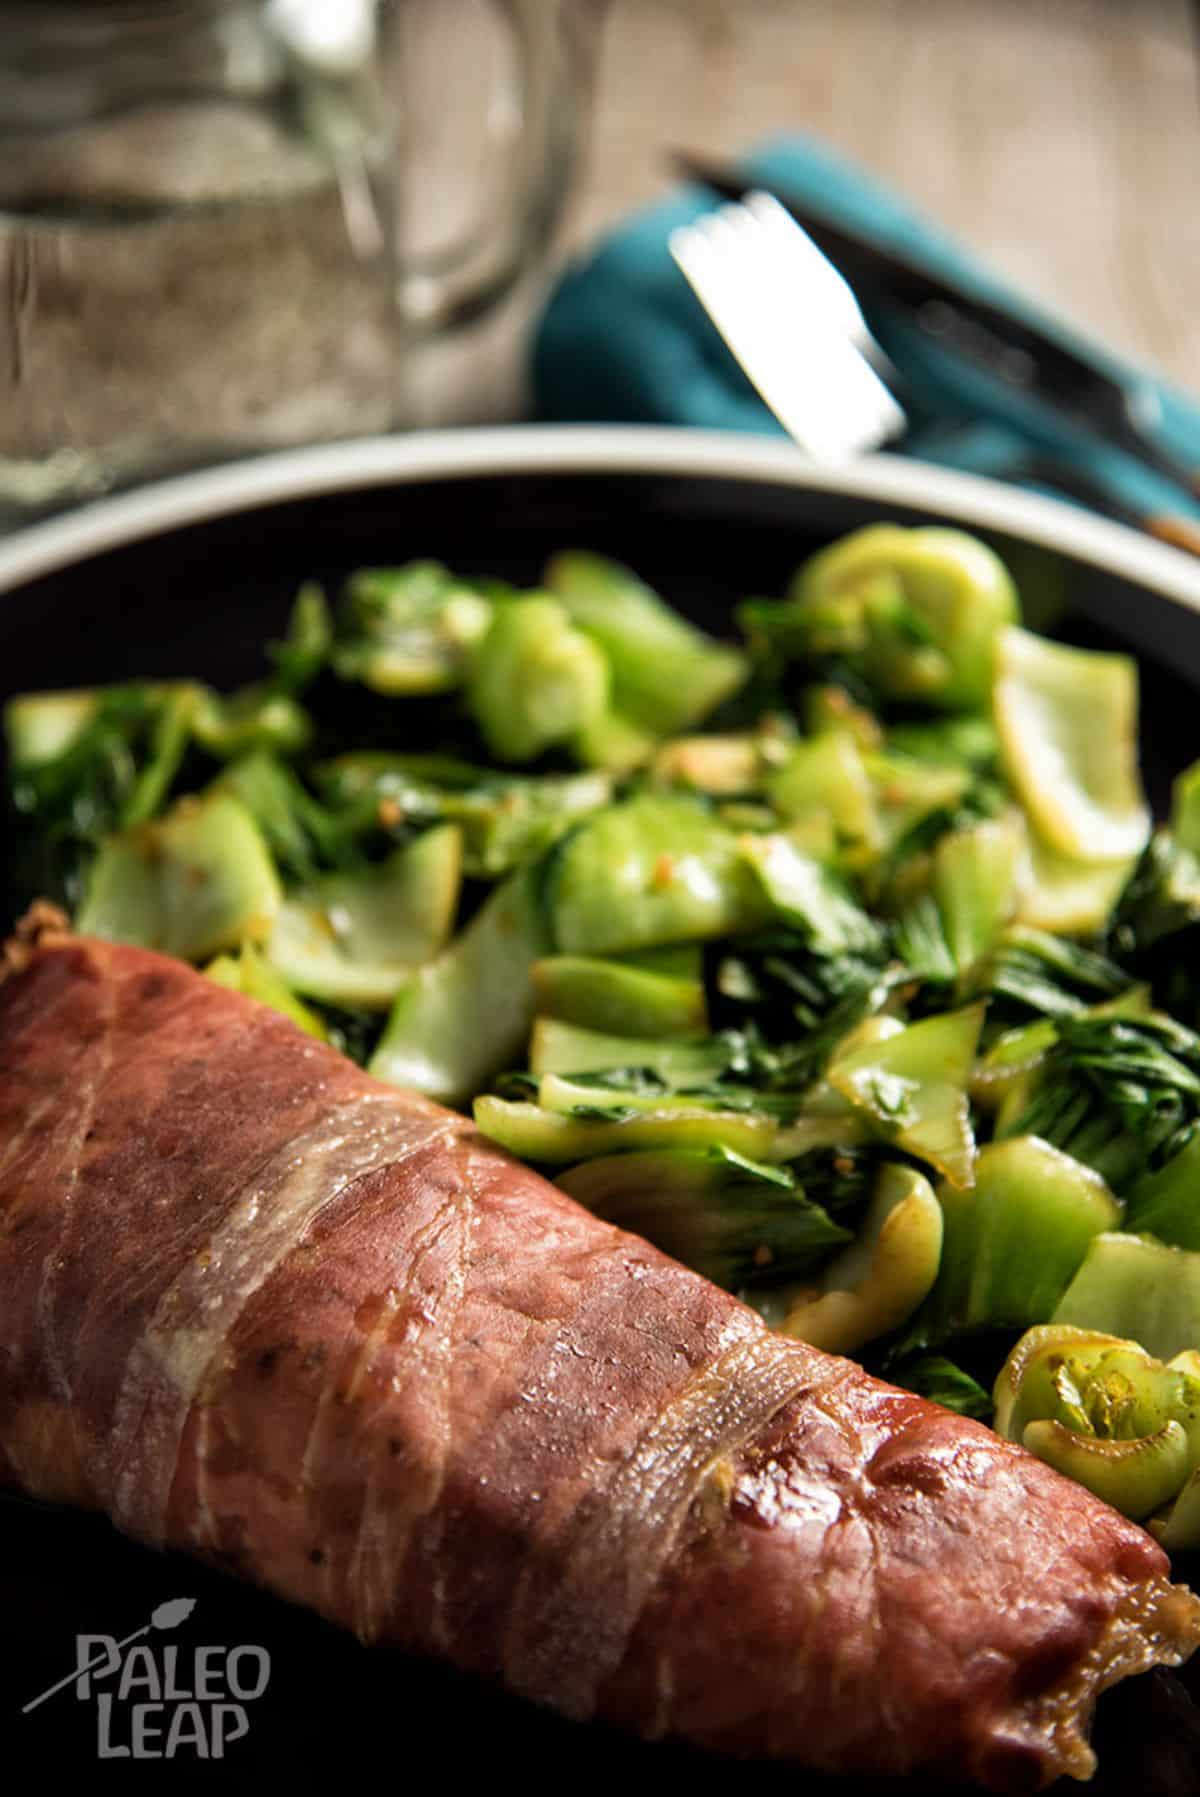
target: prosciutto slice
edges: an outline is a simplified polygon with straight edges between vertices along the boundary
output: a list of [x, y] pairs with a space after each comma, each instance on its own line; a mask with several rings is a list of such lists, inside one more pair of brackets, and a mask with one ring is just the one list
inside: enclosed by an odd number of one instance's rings
[[841, 1771], [967, 1775], [997, 1790], [1026, 1789], [1094, 1766], [1085, 1731], [1098, 1690], [1153, 1663], [1178, 1664], [1200, 1641], [1200, 1606], [1145, 1532], [986, 1429], [765, 1328], [754, 1312], [637, 1239], [600, 1222], [479, 1137], [465, 1118], [378, 1083], [271, 1012], [168, 959], [125, 947], [28, 929], [0, 986], [0, 1478], [31, 1494], [100, 1508], [134, 1537], [201, 1555], [375, 1640], [438, 1656], [578, 1718], [603, 1718], [638, 1732]]

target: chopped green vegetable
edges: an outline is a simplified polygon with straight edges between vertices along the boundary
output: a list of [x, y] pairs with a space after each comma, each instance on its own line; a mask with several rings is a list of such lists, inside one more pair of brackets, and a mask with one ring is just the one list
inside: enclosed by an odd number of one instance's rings
[[293, 696], [304, 692], [328, 664], [334, 639], [333, 623], [324, 591], [318, 583], [308, 580], [299, 588], [290, 613], [286, 636], [282, 641], [269, 645], [268, 654], [275, 667], [270, 683], [275, 691]]
[[974, 971], [968, 985], [972, 992], [990, 994], [1020, 1012], [1053, 1017], [1077, 1015], [1104, 998], [1111, 998], [1127, 990], [1132, 983], [1129, 974], [1113, 961], [1080, 945], [1024, 925], [1014, 925], [1002, 934], [994, 949]]
[[1070, 1478], [1086, 1486], [1106, 1503], [1139, 1521], [1166, 1503], [1180, 1490], [1189, 1466], [1186, 1437], [1179, 1425], [1169, 1418], [1158, 1430], [1130, 1439], [1086, 1436], [1053, 1418], [1028, 1422], [1022, 1438], [1024, 1447]]
[[611, 1107], [597, 1106], [601, 1114], [551, 1112], [536, 1104], [485, 1095], [475, 1100], [474, 1113], [479, 1130], [519, 1157], [541, 1163], [565, 1164], [625, 1150], [721, 1148], [758, 1160], [769, 1154], [777, 1130], [774, 1120], [762, 1114], [724, 1111], [689, 1105], [685, 1097], [664, 1096], [659, 1110], [620, 1112]]
[[58, 760], [75, 745], [95, 718], [102, 701], [99, 693], [88, 690], [26, 694], [10, 700], [4, 708], [4, 722], [10, 758], [15, 768], [25, 770]]
[[929, 839], [960, 822], [972, 789], [972, 775], [963, 765], [931, 764], [890, 750], [867, 754], [863, 761], [872, 783], [880, 837], [886, 860], [884, 869], [901, 868], [912, 852], [929, 846]]
[[1039, 1064], [1058, 1039], [1053, 1019], [1045, 1018], [1004, 1031], [995, 1039], [976, 1067], [971, 1083], [971, 1097], [983, 1109], [994, 1112], [1021, 1085], [1022, 1090], [1028, 1089], [1022, 1082]]
[[738, 839], [701, 801], [678, 793], [647, 792], [603, 810], [584, 822], [562, 845], [549, 869], [547, 891], [557, 949], [567, 954], [604, 955], [663, 943], [710, 938], [749, 926], [767, 910]]
[[597, 555], [572, 550], [553, 557], [543, 574], [546, 588], [562, 601], [577, 628], [590, 635], [605, 653], [611, 670], [613, 703], [617, 713], [640, 731], [659, 737], [680, 733], [699, 723], [742, 686], [750, 668], [744, 651], [714, 641], [674, 611], [628, 569]]
[[437, 563], [423, 560], [394, 570], [361, 570], [346, 583], [345, 619], [332, 653], [333, 668], [344, 678], [357, 680], [384, 695], [399, 696], [445, 692], [461, 685], [473, 652], [491, 624], [492, 602]]
[[742, 897], [741, 928], [763, 919], [764, 904], [776, 918], [801, 930], [814, 950], [823, 955], [878, 953], [883, 939], [881, 927], [853, 900], [847, 888], [838, 876], [812, 858], [784, 833], [765, 836], [744, 835], [740, 839], [741, 860], [753, 871], [761, 885], [762, 898], [756, 904], [752, 895]]
[[967, 971], [991, 949], [1016, 908], [1018, 883], [1026, 836], [1018, 821], [1010, 816], [947, 833], [935, 845], [932, 858], [931, 891], [937, 905], [952, 960], [960, 974]]
[[445, 815], [456, 818], [464, 832], [466, 847], [465, 869], [471, 877], [491, 880], [538, 859], [585, 815], [599, 810], [612, 799], [612, 783], [604, 772], [589, 772], [572, 775], [512, 780], [503, 786], [462, 795], [456, 804], [447, 805]]
[[1085, 861], [1063, 856], [1045, 843], [1035, 832], [1030, 834], [1027, 872], [1020, 894], [1018, 912], [1020, 921], [1042, 931], [1091, 937], [1102, 935], [1111, 910], [1129, 880], [1134, 861], [1131, 857], [1101, 861]]
[[[982, 1108], [993, 1111], [1009, 1100], [1010, 1107], [1023, 1102], [1031, 1087], [1028, 1076], [1043, 1063], [1046, 1056], [1060, 1039], [1054, 1018], [1043, 1018], [1005, 1031], [995, 1038], [977, 1066], [971, 1082], [971, 1096]], [[1146, 986], [1131, 986], [1125, 994], [1092, 1008], [1085, 1015], [1143, 1018], [1151, 1014], [1150, 991]]]
[[810, 735], [818, 736], [830, 731], [848, 733], [861, 750], [879, 749], [883, 741], [883, 729], [875, 712], [857, 701], [839, 680], [808, 687], [802, 695], [803, 722]]
[[948, 832], [939, 838], [930, 856], [927, 890], [908, 901], [897, 923], [897, 949], [906, 966], [914, 973], [945, 982], [967, 974], [996, 944], [1016, 907], [1026, 833], [1019, 819], [1010, 815]]
[[1181, 1497], [1200, 1458], [1200, 1381], [1185, 1363], [1162, 1364], [1134, 1342], [1087, 1329], [1053, 1323], [1029, 1330], [1010, 1355], [996, 1383], [996, 1428], [1138, 1521]]
[[212, 755], [226, 761], [258, 750], [292, 756], [309, 744], [314, 730], [307, 712], [294, 698], [263, 685], [245, 688], [225, 699], [208, 688], [199, 689], [190, 725], [196, 741]]
[[928, 1354], [889, 1367], [889, 1381], [959, 1414], [986, 1421], [992, 1418], [993, 1404], [990, 1394], [968, 1373], [944, 1356]]
[[584, 723], [573, 741], [573, 750], [579, 761], [589, 767], [605, 770], [614, 775], [626, 774], [648, 762], [656, 749], [656, 738], [608, 706]]
[[496, 604], [489, 629], [474, 649], [467, 681], [466, 700], [491, 753], [504, 762], [525, 762], [580, 735], [606, 710], [610, 674], [603, 653], [589, 637], [572, 626], [565, 608], [551, 598], [533, 593]]
[[163, 689], [160, 706], [152, 724], [146, 760], [121, 808], [120, 821], [124, 828], [148, 822], [165, 804], [186, 752], [190, 734], [196, 734], [203, 703], [202, 690], [186, 684]]
[[1172, 789], [1172, 801], [1169, 822], [1170, 831], [1181, 848], [1192, 855], [1200, 855], [1200, 761], [1196, 761], [1175, 778]]
[[618, 1037], [549, 1018], [537, 1018], [530, 1042], [529, 1067], [534, 1075], [595, 1073], [618, 1069], [648, 1069], [670, 1083], [681, 1086], [702, 1085], [721, 1078], [739, 1058], [737, 1041], [720, 1036], [696, 1040], [655, 1041], [634, 1037]]
[[1200, 991], [1192, 971], [1200, 938], [1200, 859], [1169, 831], [1159, 830], [1154, 833], [1119, 894], [1108, 920], [1106, 944], [1109, 953], [1131, 970], [1152, 980], [1157, 998], [1190, 1023], [1200, 1021]]
[[910, 1167], [888, 1163], [880, 1168], [874, 1196], [856, 1240], [827, 1264], [814, 1288], [793, 1293], [782, 1327], [783, 1331], [833, 1353], [851, 1353], [903, 1324], [927, 1296], [937, 1276], [943, 1237], [942, 1211], [926, 1178]]
[[249, 942], [244, 942], [238, 956], [220, 955], [203, 970], [216, 983], [255, 999], [288, 1018], [308, 1034], [322, 1041], [329, 1040], [329, 1032], [320, 1017], [297, 998], [284, 981]]
[[1119, 1224], [1121, 1208], [1098, 1174], [1036, 1138], [1026, 1137], [986, 1145], [978, 1154], [974, 1189], [963, 1191], [943, 1182], [936, 1191], [944, 1216], [944, 1250], [936, 1284], [903, 1338], [906, 1349], [934, 1347], [969, 1331], [1000, 1328], [1022, 1329], [1051, 1316], [1096, 1235]]
[[532, 970], [538, 1012], [590, 1030], [651, 1038], [707, 1035], [708, 1031], [707, 1002], [699, 969], [692, 978], [681, 978], [617, 960], [563, 955], [548, 958], [536, 964]]
[[847, 730], [830, 731], [796, 745], [790, 751], [788, 758], [766, 782], [766, 796], [784, 819], [794, 823], [816, 814], [832, 818], [838, 839], [854, 862], [864, 863], [877, 853], [883, 839], [872, 783], [858, 745]]
[[[670, 1089], [655, 1069], [653, 1078], [648, 1069], [628, 1069], [624, 1078], [615, 1081], [611, 1076], [618, 1070], [609, 1070], [609, 1079], [600, 1074], [574, 1079], [557, 1072], [546, 1072], [538, 1082], [537, 1102], [543, 1109], [565, 1115], [616, 1115], [660, 1112], [667, 1106], [680, 1106], [689, 1110], [730, 1109], [719, 1087], [704, 1091]], [[648, 1076], [637, 1081], [627, 1076], [636, 1072]]]
[[1149, 1172], [1134, 1184], [1129, 1195], [1126, 1223], [1131, 1232], [1152, 1234], [1164, 1242], [1200, 1253], [1200, 1121], [1181, 1132], [1180, 1138], [1168, 1144], [1169, 1156], [1161, 1166]]
[[860, 670], [871, 688], [888, 698], [921, 701], [950, 708], [972, 709], [988, 702], [995, 635], [1018, 616], [1016, 594], [1002, 562], [981, 541], [956, 530], [934, 527], [911, 529], [881, 523], [852, 533], [810, 559], [799, 572], [775, 619], [750, 618], [751, 629], [766, 627], [772, 648], [782, 644], [785, 654], [841, 654]]
[[1197, 1550], [1200, 1546], [1200, 1469], [1193, 1472], [1175, 1499], [1174, 1503], [1158, 1517], [1152, 1518], [1148, 1526], [1161, 1545], [1171, 1554]]
[[493, 880], [537, 859], [583, 816], [606, 805], [613, 795], [610, 776], [597, 770], [566, 775], [514, 775], [436, 755], [367, 752], [342, 756], [313, 770], [315, 783], [343, 835], [357, 837], [375, 830], [387, 833], [429, 821], [457, 822], [464, 836], [464, 872], [471, 878]]
[[343, 865], [351, 858], [353, 841], [361, 828], [357, 820], [348, 827], [345, 820], [337, 818], [309, 793], [296, 773], [276, 757], [261, 750], [234, 761], [220, 774], [211, 791], [231, 795], [245, 807], [260, 828], [282, 873], [303, 880], [312, 879], [320, 866]]
[[387, 1009], [412, 969], [432, 960], [445, 946], [452, 928], [459, 897], [462, 853], [461, 835], [455, 825], [439, 825], [395, 851], [384, 863], [352, 872], [324, 875], [311, 885], [288, 894], [281, 905], [266, 946], [267, 959], [293, 990], [344, 1008]]
[[1146, 1351], [1164, 1360], [1200, 1346], [1200, 1255], [1144, 1237], [1113, 1231], [1097, 1235], [1089, 1245], [1086, 1256], [1049, 1320], [1102, 1331], [1139, 1343]]
[[85, 872], [106, 834], [148, 820], [168, 799], [186, 751], [198, 686], [180, 683], [134, 683], [75, 694], [29, 695], [6, 706], [5, 718], [12, 763], [10, 774], [12, 802], [30, 844], [30, 896], [47, 896], [78, 904]]
[[658, 750], [652, 762], [652, 772], [657, 779], [714, 796], [736, 796], [756, 793], [762, 783], [766, 763], [763, 740], [754, 736], [699, 735], [671, 739]]
[[994, 713], [1004, 771], [1047, 847], [1070, 861], [1112, 863], [1139, 854], [1151, 828], [1137, 770], [1137, 673], [1129, 657], [1066, 647], [1013, 627], [1000, 633], [994, 697]]
[[269, 934], [281, 901], [281, 890], [264, 840], [248, 811], [227, 793], [183, 798], [161, 819], [106, 839], [91, 870], [87, 890], [76, 923], [81, 932], [193, 959], [204, 959], [247, 941], [262, 942]]
[[752, 1033], [758, 1044], [754, 1059], [756, 1077], [771, 1088], [803, 1089], [819, 1077], [833, 1049], [863, 1020], [894, 1004], [903, 971], [883, 964], [882, 952], [871, 959], [845, 954], [827, 955], [811, 947], [808, 932], [776, 926], [737, 940], [729, 945], [736, 951], [719, 959], [713, 984], [723, 1017]]
[[1184, 1128], [1200, 1117], [1200, 1038], [1158, 1013], [1125, 1016], [1097, 1008], [1088, 1014], [1056, 1019], [1055, 1041], [1032, 1070], [1012, 1084], [996, 1121], [998, 1136], [1037, 1135], [1096, 1169], [1117, 1192], [1124, 1193], [1162, 1156], [1167, 1156]]
[[847, 1151], [880, 1142], [880, 1134], [867, 1114], [851, 1105], [841, 1094], [822, 1082], [806, 1096], [801, 1108], [791, 1121], [782, 1127], [776, 1140], [776, 1158], [787, 1163], [820, 1150]]
[[975, 1005], [959, 1011], [936, 1015], [834, 1054], [827, 1075], [830, 1087], [869, 1118], [874, 1130], [898, 1147], [933, 1165], [959, 1188], [972, 1183], [975, 1153], [967, 1096], [983, 1015], [983, 1006]]
[[708, 1149], [663, 1149], [611, 1154], [587, 1161], [559, 1175], [557, 1183], [572, 1197], [605, 1220], [642, 1236], [728, 1290], [793, 1278], [849, 1239], [849, 1231], [834, 1223], [821, 1206], [811, 1201], [786, 1170], [762, 1164], [722, 1146]]
[[999, 738], [990, 717], [972, 714], [955, 714], [926, 721], [897, 723], [887, 730], [887, 749], [909, 758], [941, 766], [961, 766], [974, 775], [993, 775], [998, 772]]
[[446, 1103], [464, 1102], [521, 1049], [533, 1014], [532, 964], [549, 949], [548, 934], [535, 871], [527, 868], [511, 876], [495, 890], [468, 925], [436, 960], [405, 977], [368, 1068], [377, 1078], [418, 1091]]

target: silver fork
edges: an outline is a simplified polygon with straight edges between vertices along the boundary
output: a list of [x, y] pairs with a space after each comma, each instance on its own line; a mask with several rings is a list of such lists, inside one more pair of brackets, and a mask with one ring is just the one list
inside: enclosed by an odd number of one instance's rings
[[671, 233], [669, 249], [712, 321], [759, 394], [796, 442], [816, 459], [833, 463], [877, 448], [902, 432], [908, 420], [886, 382], [895, 373], [867, 326], [852, 289], [808, 235], [771, 195], [755, 192]]

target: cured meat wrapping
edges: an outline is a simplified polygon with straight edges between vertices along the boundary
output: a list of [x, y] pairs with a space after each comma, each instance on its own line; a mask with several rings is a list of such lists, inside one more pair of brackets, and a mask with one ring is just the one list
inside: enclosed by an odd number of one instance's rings
[[194, 1551], [378, 1641], [438, 1656], [578, 1718], [602, 1717], [638, 1732], [841, 1770], [966, 1774], [1000, 1790], [1092, 1769], [1084, 1732], [1097, 1690], [1152, 1663], [1178, 1664], [1200, 1641], [1200, 1601], [1170, 1581], [1167, 1558], [1143, 1531], [991, 1432], [764, 1327], [755, 1313], [639, 1240], [600, 1222], [479, 1137], [467, 1119], [377, 1082], [273, 1013], [162, 956], [51, 932], [16, 946], [0, 990], [0, 1477], [32, 1494], [97, 1507], [142, 1541]]

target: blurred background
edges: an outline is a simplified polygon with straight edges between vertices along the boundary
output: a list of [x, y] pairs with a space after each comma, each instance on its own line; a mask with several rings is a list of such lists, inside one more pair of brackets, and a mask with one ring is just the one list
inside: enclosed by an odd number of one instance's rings
[[[1060, 315], [1075, 349], [1097, 344], [1122, 380], [1144, 370], [1184, 385], [1200, 380], [1200, 63], [1196, 8], [1181, 0], [272, 0], [0, 0], [0, 520], [13, 521], [169, 470], [264, 449], [387, 430], [528, 417], [733, 423], [660, 391], [674, 351], [715, 368], [710, 331], [667, 256], [675, 151], [697, 152], [735, 172], [764, 144], [794, 134], [783, 163], [842, 220], [868, 207], [868, 236], [915, 214], [909, 246], [948, 254], [956, 277], [1000, 279], [993, 296]], [[1190, 461], [1200, 461], [1200, 420], [1149, 386], [1145, 402]], [[920, 369], [927, 415], [943, 429], [979, 418], [979, 399], [931, 388]], [[1012, 461], [974, 440], [943, 458], [1006, 478]], [[582, 283], [542, 330], [545, 308], [600, 249], [599, 278]], [[1134, 481], [1134, 509], [1181, 500]], [[1061, 459], [1073, 445], [1053, 432], [1040, 442]], [[775, 428], [761, 408], [741, 428]], [[549, 345], [530, 383], [535, 340]], [[1115, 475], [1091, 457], [1088, 480]]]
[[[1128, 356], [1186, 384], [1200, 382], [1200, 10], [1186, 0], [610, 0], [598, 55], [592, 119], [579, 179], [559, 241], [564, 250], [580, 251], [631, 208], [661, 196], [671, 180], [665, 150], [682, 145], [728, 158], [781, 131], [813, 132], [889, 184], [1012, 281]], [[455, 379], [436, 355], [425, 403], [459, 416], [512, 412], [518, 404], [507, 350], [531, 301], [524, 293], [510, 313], [459, 349], [465, 365]]]

